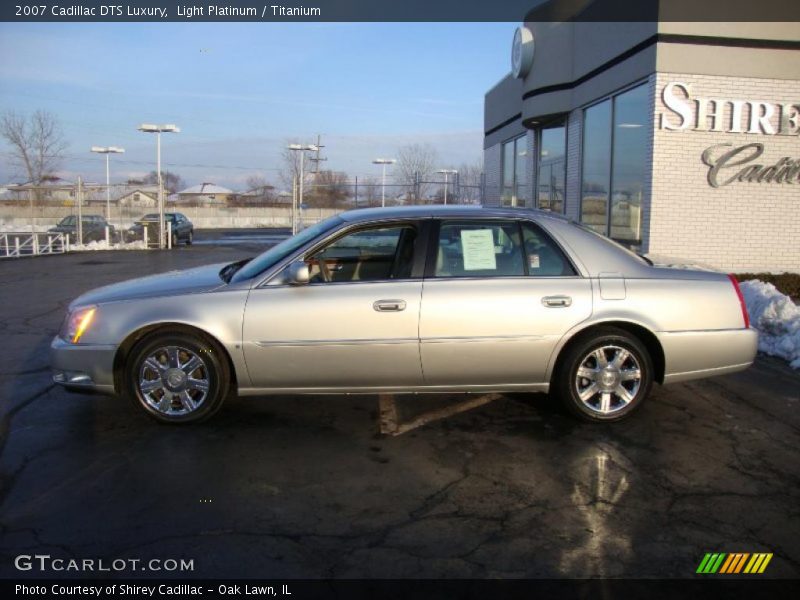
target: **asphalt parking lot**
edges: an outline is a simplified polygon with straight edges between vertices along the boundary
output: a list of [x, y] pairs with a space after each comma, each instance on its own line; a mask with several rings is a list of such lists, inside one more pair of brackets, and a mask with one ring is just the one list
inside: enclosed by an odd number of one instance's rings
[[[50, 383], [48, 348], [70, 299], [90, 288], [136, 276], [250, 256], [261, 248], [258, 238], [232, 243], [206, 235], [202, 244], [170, 251], [96, 252], [0, 261], [0, 296], [4, 349], [0, 372], [0, 577], [17, 577], [12, 558], [20, 554], [44, 553], [63, 558], [193, 558], [195, 571], [171, 576], [281, 578], [691, 577], [706, 552], [773, 552], [765, 577], [799, 577], [800, 568], [800, 375], [781, 361], [760, 357], [751, 370], [730, 376], [660, 388], [631, 420], [611, 426], [577, 424], [544, 394], [505, 395], [489, 404], [392, 437], [379, 434], [376, 396], [243, 398], [230, 402], [211, 422], [190, 428], [159, 426], [122, 400], [66, 393]], [[461, 397], [407, 397], [400, 406], [405, 415], [461, 401]]]

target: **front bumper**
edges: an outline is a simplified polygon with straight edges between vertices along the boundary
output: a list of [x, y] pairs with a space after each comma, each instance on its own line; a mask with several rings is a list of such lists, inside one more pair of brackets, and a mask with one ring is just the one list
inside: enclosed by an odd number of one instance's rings
[[665, 372], [664, 383], [671, 383], [725, 374], [743, 370], [752, 364], [757, 353], [758, 341], [758, 330], [751, 329], [716, 330], [661, 333], [657, 334], [665, 354]]
[[56, 336], [51, 343], [50, 356], [54, 382], [74, 390], [82, 390], [99, 392], [109, 394], [115, 394], [113, 370], [114, 357], [117, 349], [117, 345], [71, 344]]

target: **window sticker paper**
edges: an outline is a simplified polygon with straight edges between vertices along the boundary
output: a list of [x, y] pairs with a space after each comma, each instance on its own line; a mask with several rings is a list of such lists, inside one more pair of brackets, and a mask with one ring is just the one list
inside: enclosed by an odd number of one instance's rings
[[463, 230], [460, 232], [464, 263], [464, 269], [468, 271], [473, 270], [497, 270], [493, 233], [491, 229], [480, 229], [478, 230]]

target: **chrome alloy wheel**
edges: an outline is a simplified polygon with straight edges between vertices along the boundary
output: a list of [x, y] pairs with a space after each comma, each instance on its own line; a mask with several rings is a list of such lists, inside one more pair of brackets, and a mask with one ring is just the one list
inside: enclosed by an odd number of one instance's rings
[[582, 359], [577, 370], [574, 383], [577, 396], [584, 405], [592, 411], [604, 415], [608, 415], [618, 412], [632, 402], [639, 391], [642, 380], [641, 368], [637, 359], [631, 351], [620, 346], [612, 345], [604, 345], [593, 350]]
[[180, 416], [192, 413], [200, 407], [208, 395], [210, 384], [208, 367], [200, 357], [192, 351], [180, 346], [164, 346], [156, 349], [144, 360], [139, 372], [139, 391], [149, 406], [163, 415], [172, 416]]

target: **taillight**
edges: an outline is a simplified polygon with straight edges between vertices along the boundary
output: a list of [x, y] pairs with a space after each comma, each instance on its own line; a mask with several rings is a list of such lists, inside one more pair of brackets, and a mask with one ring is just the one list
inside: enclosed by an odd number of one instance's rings
[[734, 274], [729, 274], [728, 276], [735, 290], [739, 300], [741, 308], [744, 324], [744, 328], [750, 328], [750, 321], [749, 316], [744, 298], [740, 288], [739, 283]]

